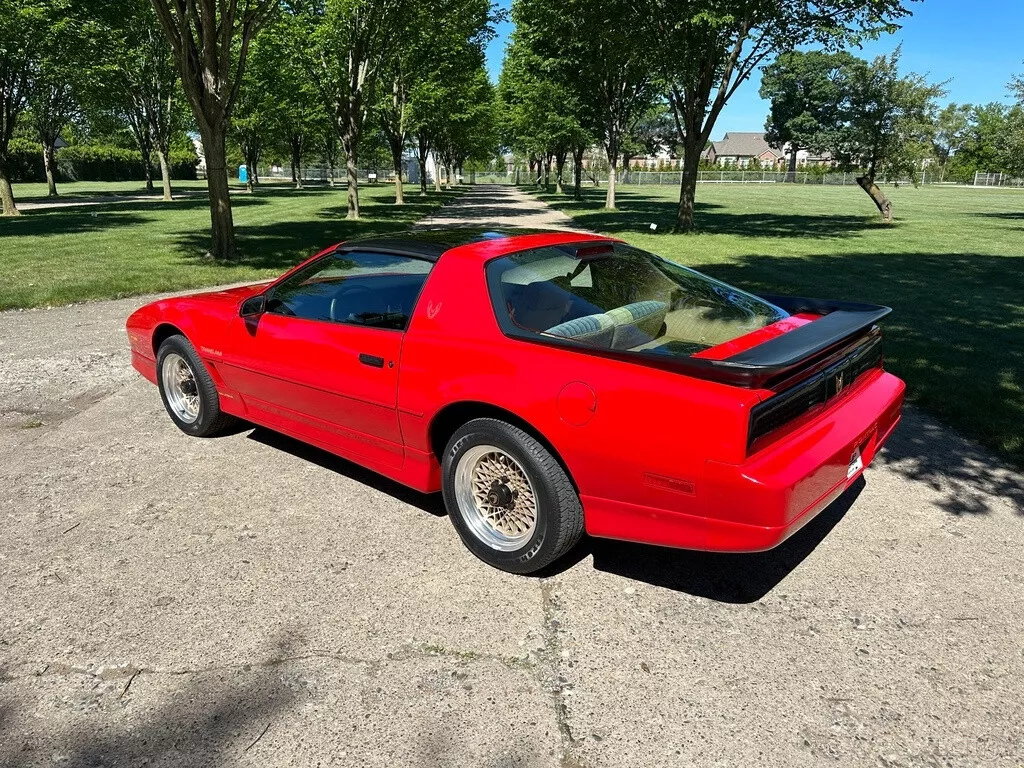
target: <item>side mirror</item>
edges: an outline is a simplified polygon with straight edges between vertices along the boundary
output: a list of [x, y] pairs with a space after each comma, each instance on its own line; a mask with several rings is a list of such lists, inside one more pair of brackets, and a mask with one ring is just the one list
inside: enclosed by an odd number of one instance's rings
[[239, 315], [242, 317], [257, 317], [263, 314], [266, 309], [266, 297], [263, 293], [249, 298], [242, 302], [239, 309]]

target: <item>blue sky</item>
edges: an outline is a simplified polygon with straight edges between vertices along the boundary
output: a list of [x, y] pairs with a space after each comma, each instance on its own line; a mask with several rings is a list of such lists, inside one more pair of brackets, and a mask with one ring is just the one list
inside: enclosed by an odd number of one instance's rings
[[[949, 80], [947, 101], [978, 103], [1009, 100], [1005, 85], [1013, 73], [1024, 73], [1024, 45], [1019, 42], [1020, 31], [1024, 28], [1024, 0], [925, 0], [910, 4], [915, 15], [905, 20], [902, 31], [866, 45], [857, 55], [869, 57], [889, 52], [902, 42], [901, 69], [929, 75], [931, 80], [939, 82]], [[769, 107], [758, 96], [759, 80], [755, 77], [740, 88], [723, 112], [715, 127], [713, 139], [719, 139], [727, 131], [761, 131]], [[493, 81], [497, 80], [505, 44], [512, 29], [510, 21], [497, 27], [498, 34], [487, 50], [487, 65]], [[507, 10], [510, 0], [499, 0], [499, 5]]]

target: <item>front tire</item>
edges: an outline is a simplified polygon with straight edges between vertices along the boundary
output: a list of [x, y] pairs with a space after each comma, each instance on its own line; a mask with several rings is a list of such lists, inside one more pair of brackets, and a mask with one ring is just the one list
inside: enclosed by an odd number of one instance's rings
[[583, 532], [583, 516], [581, 504], [569, 477], [548, 449], [525, 431], [497, 419], [475, 419], [462, 426], [450, 439], [442, 461], [444, 499], [451, 521], [468, 549], [486, 563], [505, 571], [522, 574], [540, 570], [565, 554], [576, 544]]
[[169, 416], [180, 430], [192, 436], [203, 437], [216, 435], [234, 423], [235, 419], [221, 411], [216, 387], [206, 367], [200, 359], [191, 343], [183, 336], [177, 335], [168, 338], [160, 345], [157, 355], [157, 380], [161, 398]]

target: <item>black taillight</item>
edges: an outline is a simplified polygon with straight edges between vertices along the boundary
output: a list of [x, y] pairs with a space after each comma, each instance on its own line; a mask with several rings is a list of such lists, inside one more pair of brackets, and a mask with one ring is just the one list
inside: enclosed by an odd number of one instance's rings
[[818, 406], [824, 405], [841, 394], [863, 374], [872, 369], [882, 367], [881, 336], [876, 333], [869, 341], [843, 358], [779, 394], [751, 408], [748, 436], [748, 453], [756, 441], [802, 416]]

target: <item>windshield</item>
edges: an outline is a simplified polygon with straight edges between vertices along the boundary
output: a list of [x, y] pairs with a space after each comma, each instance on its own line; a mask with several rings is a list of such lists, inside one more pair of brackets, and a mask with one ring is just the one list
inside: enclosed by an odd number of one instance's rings
[[783, 310], [755, 296], [623, 243], [587, 243], [578, 245], [546, 247], [513, 254], [488, 263], [487, 274], [499, 321], [507, 333], [566, 340], [598, 348], [686, 357], [754, 331], [789, 316]]

